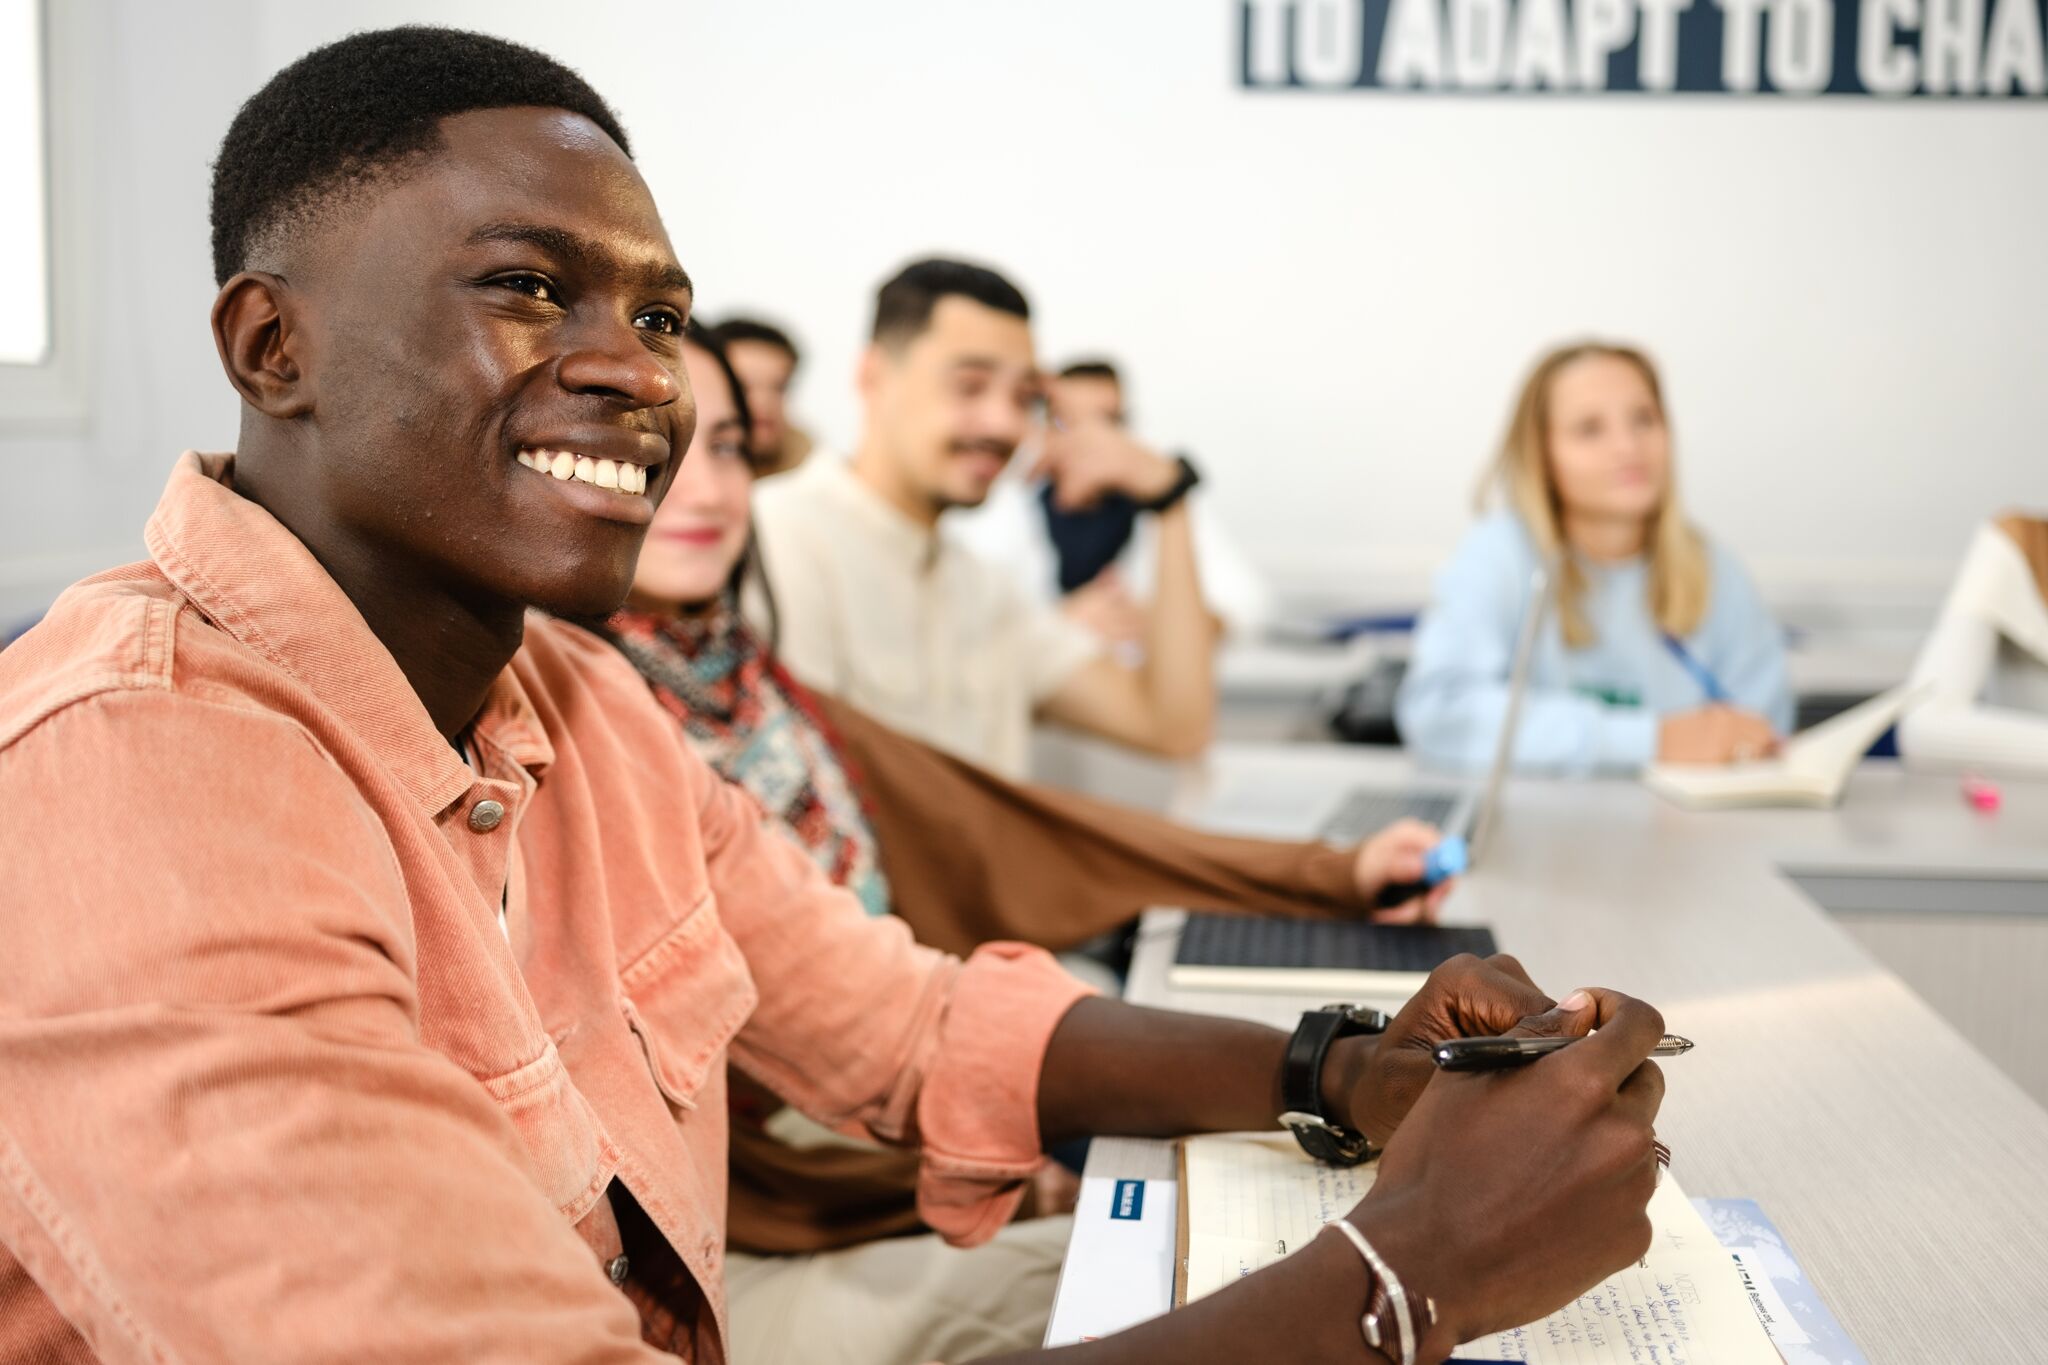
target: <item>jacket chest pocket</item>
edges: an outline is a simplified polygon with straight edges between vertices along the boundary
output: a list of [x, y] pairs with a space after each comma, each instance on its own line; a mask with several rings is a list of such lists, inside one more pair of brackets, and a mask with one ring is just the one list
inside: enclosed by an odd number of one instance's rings
[[616, 1170], [620, 1154], [585, 1097], [572, 1082], [551, 1040], [537, 1059], [502, 1075], [478, 1079], [487, 1093], [512, 1123], [527, 1150], [534, 1176], [563, 1217], [570, 1223], [578, 1222], [596, 1202]]
[[721, 923], [708, 893], [689, 914], [653, 947], [621, 972], [621, 1011], [644, 1053], [655, 1083], [667, 1102], [677, 1110], [692, 1111], [708, 1075], [723, 1064], [727, 1047], [751, 1013], [759, 997], [743, 956]]

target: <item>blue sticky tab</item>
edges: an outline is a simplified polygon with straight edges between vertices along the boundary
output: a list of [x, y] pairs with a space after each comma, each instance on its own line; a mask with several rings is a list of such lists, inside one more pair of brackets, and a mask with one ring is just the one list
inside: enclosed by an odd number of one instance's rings
[[1430, 851], [1425, 860], [1424, 880], [1426, 885], [1433, 887], [1466, 871], [1469, 857], [1468, 847], [1464, 837], [1453, 835], [1443, 839]]
[[1138, 1221], [1142, 1219], [1145, 1185], [1143, 1180], [1120, 1180], [1115, 1183], [1109, 1216], [1114, 1220]]

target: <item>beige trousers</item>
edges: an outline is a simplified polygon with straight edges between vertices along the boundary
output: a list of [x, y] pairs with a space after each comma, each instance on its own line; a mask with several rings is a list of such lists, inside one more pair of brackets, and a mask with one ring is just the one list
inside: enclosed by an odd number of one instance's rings
[[762, 1257], [733, 1253], [726, 1264], [734, 1365], [916, 1365], [943, 1360], [947, 1365], [1039, 1345], [1043, 1341], [1072, 1221], [1064, 1215], [1009, 1224], [988, 1243], [968, 1251], [949, 1247], [934, 1234], [885, 1240], [837, 1251], [800, 1256]]

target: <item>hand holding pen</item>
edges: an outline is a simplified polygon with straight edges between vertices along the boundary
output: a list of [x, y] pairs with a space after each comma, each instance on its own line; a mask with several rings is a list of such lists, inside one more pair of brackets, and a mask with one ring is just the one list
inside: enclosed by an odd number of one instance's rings
[[[1664, 1034], [1663, 1019], [1653, 1007], [1610, 990], [1571, 991], [1555, 1006], [1530, 1012], [1511, 1025], [1493, 1023], [1483, 1031], [1528, 1040], [1574, 1040], [1542, 1065], [1515, 1067], [1492, 1076], [1434, 1074], [1381, 1155], [1377, 1177], [1354, 1219], [1408, 1284], [1434, 1297], [1440, 1320], [1432, 1360], [1454, 1353], [1456, 1344], [1534, 1320], [1645, 1253], [1654, 1232], [1646, 1210], [1664, 1157], [1653, 1128], [1664, 1090], [1661, 1070], [1647, 1059]], [[1479, 1252], [1481, 1247], [1541, 1246], [1543, 1255], [1517, 1258]], [[1437, 1040], [1469, 1031], [1449, 1027], [1433, 1034]]]

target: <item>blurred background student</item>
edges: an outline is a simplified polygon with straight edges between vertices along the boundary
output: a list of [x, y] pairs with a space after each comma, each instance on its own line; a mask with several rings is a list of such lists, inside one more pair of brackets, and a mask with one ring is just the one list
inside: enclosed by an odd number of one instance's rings
[[813, 448], [812, 438], [788, 418], [788, 397], [801, 357], [796, 344], [782, 328], [756, 318], [731, 315], [713, 329], [740, 380], [752, 419], [751, 438], [758, 471], [763, 477], [791, 470], [803, 462]]
[[[1014, 469], [996, 482], [983, 504], [956, 519], [965, 543], [985, 558], [1006, 568], [1032, 596], [1052, 604], [1118, 649], [1142, 652], [1155, 585], [1157, 523], [1124, 494], [1112, 491], [1083, 506], [1064, 505], [1042, 469]], [[1254, 639], [1271, 614], [1271, 593], [1256, 568], [1232, 538], [1206, 489], [1197, 489], [1187, 499], [1198, 560], [1202, 601], [1227, 638]], [[1129, 436], [1130, 424], [1126, 385], [1114, 361], [1094, 358], [1070, 362], [1045, 382], [1047, 427], [1059, 432], [1093, 424]]]
[[1670, 428], [1656, 369], [1642, 351], [1618, 345], [1582, 342], [1542, 357], [1524, 384], [1480, 502], [1499, 489], [1506, 502], [1471, 530], [1437, 580], [1397, 703], [1403, 742], [1426, 765], [1470, 771], [1489, 762], [1504, 717], [1512, 653], [1536, 566], [1554, 562], [1553, 609], [1537, 647], [1513, 755], [1517, 768], [1576, 774], [1634, 771], [1653, 761], [1720, 764], [1765, 756], [1790, 727], [1793, 713], [1782, 632], [1738, 563], [1685, 519], [1676, 489]]
[[1149, 754], [1188, 759], [1209, 745], [1215, 725], [1214, 627], [1204, 608], [1185, 496], [1197, 480], [1192, 466], [1149, 450], [1105, 422], [1046, 434], [1042, 463], [1065, 503], [1084, 507], [1113, 492], [1128, 496], [1158, 522], [1156, 591], [1140, 663], [1114, 657], [1099, 638], [1032, 596], [956, 538], [953, 514], [979, 505], [1035, 427], [1043, 388], [1025, 296], [1012, 282], [985, 266], [935, 257], [908, 264], [877, 291], [870, 339], [858, 370], [862, 431], [849, 459], [815, 456], [796, 473], [764, 484], [754, 507], [764, 566], [778, 608], [779, 653], [802, 682], [856, 704], [897, 728], [1010, 777], [1028, 770], [1031, 726], [1042, 719]]
[[1935, 626], [1914, 668], [1912, 682], [1930, 687], [1930, 695], [1900, 720], [1899, 746], [1902, 757], [1915, 767], [1978, 768], [2037, 774], [2048, 773], [2048, 519], [2009, 512], [1978, 529]]

